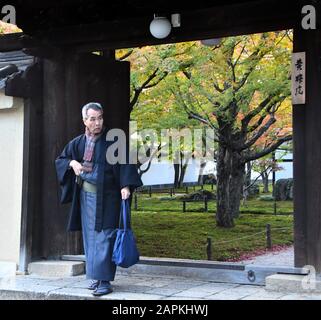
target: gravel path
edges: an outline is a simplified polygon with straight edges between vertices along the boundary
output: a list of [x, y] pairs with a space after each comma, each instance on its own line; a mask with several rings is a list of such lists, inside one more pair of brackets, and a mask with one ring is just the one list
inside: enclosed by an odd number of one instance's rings
[[264, 254], [249, 258], [250, 259], [240, 261], [241, 263], [248, 264], [270, 265], [273, 266], [277, 265], [282, 266], [294, 266], [294, 246], [287, 248], [278, 251], [270, 252]]

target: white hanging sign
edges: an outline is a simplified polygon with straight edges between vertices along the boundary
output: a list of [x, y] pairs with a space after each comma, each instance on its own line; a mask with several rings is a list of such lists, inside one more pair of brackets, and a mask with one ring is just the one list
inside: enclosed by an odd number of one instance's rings
[[293, 53], [292, 56], [292, 103], [295, 104], [305, 104], [306, 102], [306, 56], [305, 52], [299, 52], [297, 53]]

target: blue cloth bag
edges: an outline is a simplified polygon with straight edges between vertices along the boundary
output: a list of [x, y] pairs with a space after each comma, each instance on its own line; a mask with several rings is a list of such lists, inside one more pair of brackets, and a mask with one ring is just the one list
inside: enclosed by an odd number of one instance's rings
[[112, 261], [118, 266], [125, 268], [127, 268], [135, 264], [139, 261], [139, 252], [137, 248], [136, 241], [135, 237], [131, 229], [130, 224], [130, 208], [128, 199], [126, 200], [122, 200], [121, 207], [119, 227], [117, 230], [116, 238], [113, 250]]

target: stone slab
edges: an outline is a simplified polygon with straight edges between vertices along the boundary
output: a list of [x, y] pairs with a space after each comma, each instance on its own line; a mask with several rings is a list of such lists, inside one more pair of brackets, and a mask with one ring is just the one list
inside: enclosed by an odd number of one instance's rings
[[32, 275], [42, 276], [47, 277], [67, 277], [80, 275], [85, 273], [85, 263], [78, 261], [36, 261], [38, 262], [33, 262], [28, 265], [28, 273]]
[[302, 294], [315, 293], [321, 293], [321, 282], [318, 277], [314, 277], [310, 275], [298, 275], [280, 274], [277, 274], [266, 277], [266, 284], [265, 289], [269, 291], [281, 292], [298, 293]]
[[15, 276], [17, 267], [16, 265], [17, 264], [13, 262], [1, 261], [0, 262], [0, 279], [2, 278], [11, 277]]

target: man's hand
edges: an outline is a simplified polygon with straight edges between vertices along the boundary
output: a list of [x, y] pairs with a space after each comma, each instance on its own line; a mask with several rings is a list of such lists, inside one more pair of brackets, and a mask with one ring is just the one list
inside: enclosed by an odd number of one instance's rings
[[81, 172], [82, 170], [83, 172], [83, 168], [81, 164], [75, 160], [73, 160], [69, 163], [70, 167], [72, 167], [74, 172], [76, 176], [79, 176]]
[[129, 187], [125, 187], [121, 189], [121, 195], [123, 200], [125, 200], [129, 198], [130, 194], [130, 192]]

